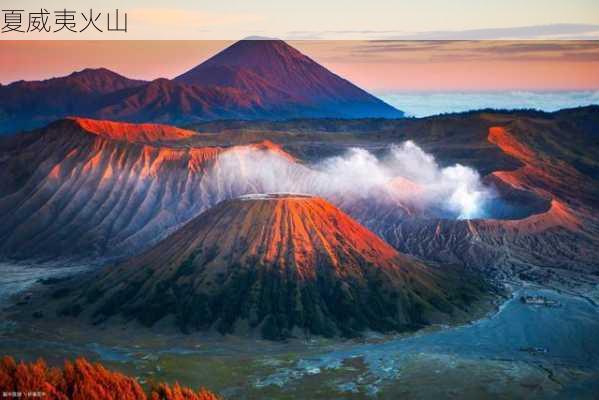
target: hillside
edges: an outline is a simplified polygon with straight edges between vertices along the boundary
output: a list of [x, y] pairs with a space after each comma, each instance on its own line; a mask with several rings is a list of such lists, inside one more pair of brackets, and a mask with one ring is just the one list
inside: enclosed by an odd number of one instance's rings
[[305, 195], [278, 194], [274, 195], [251, 195], [223, 202], [203, 213], [146, 252], [97, 274], [85, 285], [66, 290], [74, 293], [63, 301], [62, 314], [88, 316], [97, 324], [117, 315], [127, 320], [133, 319], [149, 327], [163, 320], [172, 321], [185, 332], [214, 329], [223, 334], [260, 335], [269, 339], [309, 335], [354, 336], [368, 330], [384, 332], [412, 330], [436, 322], [467, 319], [475, 303], [483, 298], [484, 283], [455, 267], [446, 266], [435, 269], [402, 255], [347, 215], [322, 199]]

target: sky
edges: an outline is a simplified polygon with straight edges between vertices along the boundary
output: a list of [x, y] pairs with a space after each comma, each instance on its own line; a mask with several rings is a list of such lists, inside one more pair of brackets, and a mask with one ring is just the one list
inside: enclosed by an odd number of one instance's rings
[[[94, 33], [89, 30], [78, 35], [66, 31], [44, 35], [53, 39], [158, 39], [235, 40], [252, 35], [274, 36], [284, 39], [492, 39], [535, 38], [554, 39], [569, 38], [584, 39], [599, 38], [599, 0], [587, 0], [388, 0], [349, 1], [345, 0], [304, 0], [300, 1], [278, 0], [226, 0], [220, 1], [150, 0], [62, 0], [56, 3], [44, 0], [2, 0], [2, 9], [22, 9], [27, 13], [44, 8], [51, 13], [57, 9], [67, 9], [82, 12], [92, 9], [96, 12], [108, 13], [117, 8], [128, 14], [128, 30], [126, 34], [114, 32]], [[4, 34], [11, 39], [39, 38], [44, 36], [37, 32], [26, 34]]]
[[[82, 27], [85, 13], [100, 14], [97, 21], [103, 32], [91, 29], [76, 33], [67, 30], [44, 32], [0, 32], [0, 83], [5, 84], [21, 79], [30, 80], [62, 76], [87, 67], [105, 67], [129, 77], [149, 80], [161, 77], [172, 78], [198, 64], [236, 40], [255, 35], [281, 38], [334, 72], [375, 93], [418, 92], [553, 91], [593, 91], [599, 88], [599, 0], [392, 0], [349, 1], [345, 0], [226, 0], [222, 1], [146, 0], [64, 0], [51, 4], [45, 0], [2, 0], [1, 14], [11, 9], [22, 10], [22, 18], [28, 22], [29, 14], [45, 8], [49, 13], [49, 25], [56, 23], [55, 9], [76, 10], [76, 30]], [[107, 32], [105, 18], [117, 10], [128, 15], [128, 32]], [[0, 15], [0, 29], [6, 18]]]
[[[324, 66], [364, 88], [375, 93], [424, 91], [429, 92], [460, 91], [472, 92], [489, 91], [550, 91], [599, 90], [599, 41], [401, 41], [297, 40], [289, 43]], [[0, 83], [5, 84], [21, 79], [32, 80], [61, 76], [86, 68], [104, 67], [131, 78], [150, 80], [161, 77], [172, 78], [190, 69], [232, 43], [232, 41], [0, 41]]]

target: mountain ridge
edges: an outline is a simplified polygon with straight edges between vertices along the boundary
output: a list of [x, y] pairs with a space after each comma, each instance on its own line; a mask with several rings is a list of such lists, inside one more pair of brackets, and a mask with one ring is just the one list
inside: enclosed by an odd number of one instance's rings
[[[591, 107], [549, 114], [490, 112], [420, 119], [382, 120], [310, 120], [287, 122], [222, 122], [200, 125], [194, 137], [173, 141], [143, 139], [142, 143], [107, 138], [84, 130], [72, 120], [58, 121], [38, 131], [0, 139], [0, 219], [0, 256], [11, 259], [40, 259], [99, 257], [118, 258], [137, 254], [219, 201], [246, 193], [272, 191], [251, 181], [231, 185], [235, 172], [219, 161], [221, 153], [231, 151], [229, 161], [252, 148], [274, 153], [294, 163], [311, 165], [329, 157], [342, 154], [351, 146], [368, 148], [375, 152], [399, 141], [411, 139], [436, 156], [443, 166], [458, 163], [472, 166], [481, 172], [483, 179], [498, 195], [485, 206], [485, 219], [465, 220], [422, 218], [422, 211], [402, 202], [401, 191], [417, 191], [418, 187], [406, 181], [392, 181], [389, 189], [357, 201], [342, 198], [329, 200], [402, 252], [438, 262], [460, 263], [501, 276], [534, 269], [540, 275], [551, 265], [564, 275], [580, 271], [596, 271], [598, 223], [596, 209], [598, 195], [595, 129], [599, 108]], [[451, 134], [452, 146], [448, 148], [446, 139]]]
[[[19, 81], [0, 86], [0, 135], [40, 127], [54, 120], [70, 116], [78, 116], [134, 122], [154, 122], [174, 124], [187, 124], [200, 121], [226, 119], [286, 119], [302, 117], [314, 118], [335, 117], [339, 118], [370, 117], [401, 118], [403, 113], [333, 73], [282, 41], [244, 40], [237, 43], [174, 79], [159, 78], [148, 82], [130, 79], [105, 68], [89, 68], [61, 77], [38, 81]], [[267, 59], [262, 58], [263, 52], [271, 56]], [[262, 60], [262, 66], [257, 64], [257, 60]]]

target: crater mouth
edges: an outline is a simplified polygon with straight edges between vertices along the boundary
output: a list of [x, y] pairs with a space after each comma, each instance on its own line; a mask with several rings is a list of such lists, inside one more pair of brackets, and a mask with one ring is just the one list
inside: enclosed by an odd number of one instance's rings
[[317, 196], [303, 193], [281, 192], [275, 192], [273, 193], [268, 193], [248, 194], [237, 197], [237, 199], [244, 201], [262, 200], [266, 201], [268, 200], [291, 199], [312, 199]]
[[510, 220], [520, 220], [534, 215], [546, 213], [551, 207], [551, 198], [548, 198], [531, 191], [516, 188], [506, 183], [500, 179], [492, 175], [485, 178], [486, 183], [493, 188], [494, 197], [488, 200], [485, 204], [482, 211], [482, 215], [479, 219]]

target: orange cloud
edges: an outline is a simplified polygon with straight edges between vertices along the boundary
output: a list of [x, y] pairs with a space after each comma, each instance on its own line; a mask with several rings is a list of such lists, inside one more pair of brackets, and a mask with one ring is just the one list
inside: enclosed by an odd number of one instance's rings
[[[582, 90], [599, 88], [599, 42], [585, 41], [518, 42], [498, 41], [454, 41], [450, 42], [430, 41], [403, 42], [329, 41], [293, 41], [289, 43], [336, 73], [369, 90], [410, 90], [440, 91], [445, 90]], [[64, 75], [88, 67], [104, 67], [130, 77], [150, 80], [160, 77], [172, 78], [200, 63], [232, 43], [231, 41], [0, 41], [0, 80], [4, 84], [21, 79], [32, 80]]]

